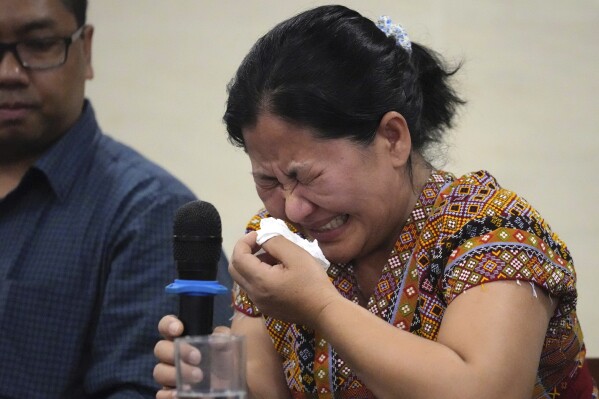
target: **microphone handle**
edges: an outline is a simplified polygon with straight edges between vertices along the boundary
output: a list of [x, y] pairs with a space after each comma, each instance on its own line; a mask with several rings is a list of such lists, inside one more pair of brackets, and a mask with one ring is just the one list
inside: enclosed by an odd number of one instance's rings
[[212, 333], [214, 296], [210, 295], [190, 295], [180, 294], [179, 299], [179, 318], [182, 322], [184, 326], [183, 336], [188, 335], [209, 335]]

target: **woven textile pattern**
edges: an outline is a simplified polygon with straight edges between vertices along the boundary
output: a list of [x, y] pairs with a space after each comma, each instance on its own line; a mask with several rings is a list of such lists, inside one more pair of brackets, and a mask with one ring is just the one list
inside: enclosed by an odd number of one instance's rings
[[[493, 177], [483, 170], [457, 178], [446, 172], [434, 171], [423, 189], [416, 205], [401, 232], [382, 272], [379, 282], [366, 307], [372, 313], [398, 328], [431, 340], [436, 339], [445, 310], [452, 300], [469, 288], [500, 280], [512, 280], [520, 284], [531, 284], [531, 290], [543, 290], [559, 303], [548, 329], [532, 398], [567, 397], [569, 381], [574, 380], [583, 361], [585, 352], [580, 328], [575, 311], [576, 300], [575, 273], [570, 255], [566, 247], [534, 209], [524, 199], [509, 191], [501, 188]], [[235, 296], [235, 308], [249, 316], [263, 316], [276, 349], [284, 359], [283, 366], [288, 384], [294, 398], [370, 398], [374, 397], [322, 336], [303, 327], [273, 319], [261, 314], [243, 291]], [[359, 293], [352, 264], [332, 264], [327, 272], [340, 294], [358, 304]], [[250, 221], [247, 231], [256, 230], [261, 218], [269, 216], [263, 210]]]

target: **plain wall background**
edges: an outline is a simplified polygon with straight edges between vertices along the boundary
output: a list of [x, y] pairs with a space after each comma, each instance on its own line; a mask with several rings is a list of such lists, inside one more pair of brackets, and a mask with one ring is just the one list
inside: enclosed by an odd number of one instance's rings
[[[402, 24], [412, 39], [429, 46], [454, 62], [465, 61], [456, 81], [458, 90], [469, 102], [461, 112], [458, 125], [447, 138], [446, 157], [436, 164], [457, 174], [484, 168], [492, 172], [502, 185], [521, 194], [533, 204], [568, 245], [574, 257], [579, 279], [579, 311], [589, 355], [599, 357], [599, 312], [595, 309], [599, 287], [599, 272], [595, 255], [599, 242], [597, 207], [599, 158], [599, 109], [596, 96], [599, 91], [599, 2], [595, 0], [532, 0], [510, 1], [481, 0], [355, 1], [340, 2], [374, 19], [383, 14]], [[250, 216], [260, 207], [244, 152], [228, 144], [222, 118], [226, 99], [226, 85], [254, 41], [278, 22], [308, 8], [328, 2], [297, 0], [124, 0], [91, 0], [87, 21], [95, 26], [93, 56], [96, 78], [88, 84], [88, 93], [104, 131], [142, 152], [184, 181], [199, 197], [214, 204], [221, 214], [225, 249], [229, 255]]]

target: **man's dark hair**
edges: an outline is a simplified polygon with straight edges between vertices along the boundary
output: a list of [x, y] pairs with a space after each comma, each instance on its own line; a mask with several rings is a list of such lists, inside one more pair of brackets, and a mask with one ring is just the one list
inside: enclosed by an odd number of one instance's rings
[[76, 19], [77, 25], [79, 27], [85, 24], [86, 20], [86, 14], [88, 2], [87, 0], [62, 0], [63, 5], [72, 13], [73, 13]]

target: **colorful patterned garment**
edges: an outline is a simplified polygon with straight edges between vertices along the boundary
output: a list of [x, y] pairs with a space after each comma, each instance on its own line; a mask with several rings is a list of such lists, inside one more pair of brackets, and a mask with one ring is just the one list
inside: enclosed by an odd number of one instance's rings
[[[428, 339], [435, 340], [446, 308], [453, 299], [469, 288], [498, 280], [514, 280], [521, 284], [531, 284], [533, 293], [541, 287], [555, 299], [559, 299], [559, 304], [549, 324], [532, 398], [597, 398], [597, 391], [584, 360], [585, 348], [575, 309], [576, 302], [575, 273], [570, 255], [566, 247], [534, 209], [523, 199], [512, 192], [501, 188], [493, 177], [483, 170], [457, 178], [446, 172], [434, 171], [426, 184], [387, 261], [377, 286], [366, 307], [372, 313], [397, 327]], [[267, 328], [277, 350], [282, 356], [285, 376], [294, 398], [370, 398], [374, 397], [318, 332], [264, 316]], [[343, 296], [358, 304], [360, 295], [352, 264], [332, 264], [328, 271], [330, 279]], [[235, 296], [235, 308], [248, 316], [263, 316], [243, 291]], [[248, 231], [258, 229], [260, 219], [269, 216], [264, 210], [249, 222]]]

